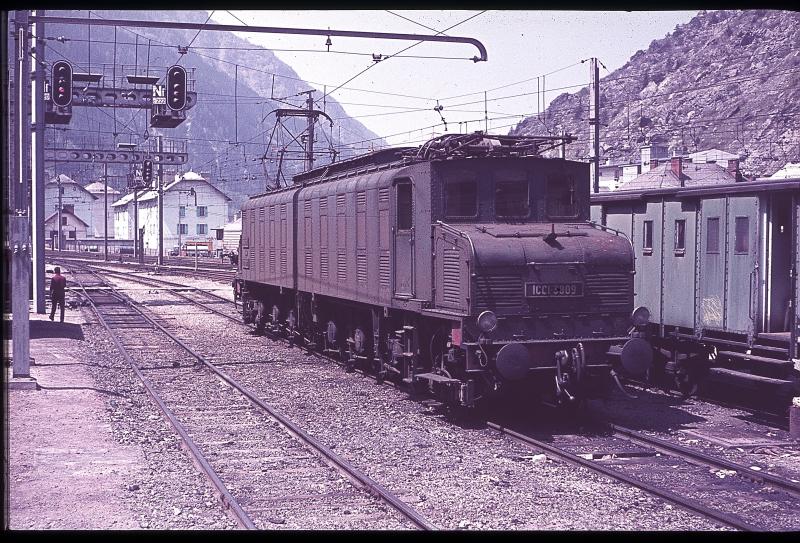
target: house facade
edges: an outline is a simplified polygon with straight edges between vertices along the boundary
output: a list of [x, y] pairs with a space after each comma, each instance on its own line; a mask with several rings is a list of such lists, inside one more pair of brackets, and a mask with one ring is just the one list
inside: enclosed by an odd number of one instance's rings
[[62, 210], [61, 215], [61, 244], [58, 240], [59, 228], [58, 221], [60, 216], [57, 210], [48, 215], [45, 221], [45, 231], [49, 248], [54, 249], [59, 249], [76, 248], [79, 241], [87, 239], [87, 232], [89, 225], [79, 217], [70, 211]]
[[[216, 241], [228, 221], [230, 198], [207, 180], [196, 173], [191, 171], [175, 177], [174, 181], [164, 186], [163, 195], [163, 243], [165, 254], [190, 242]], [[138, 228], [144, 229], [143, 242], [146, 255], [157, 253], [158, 243], [158, 193], [154, 189], [138, 193]], [[128, 194], [113, 204], [114, 214], [114, 227], [116, 235], [125, 239], [133, 239], [133, 215], [134, 211], [133, 194]]]

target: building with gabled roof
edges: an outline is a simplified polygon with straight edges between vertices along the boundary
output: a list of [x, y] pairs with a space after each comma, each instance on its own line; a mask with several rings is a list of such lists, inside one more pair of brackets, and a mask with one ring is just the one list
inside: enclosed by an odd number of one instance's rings
[[[62, 210], [61, 215], [61, 232], [63, 243], [62, 248], [66, 248], [68, 244], [87, 239], [87, 230], [90, 225], [72, 212], [68, 210]], [[59, 217], [57, 209], [45, 218], [45, 232], [51, 248], [55, 249], [59, 247], [58, 239], [59, 227], [58, 223]]]
[[[60, 200], [62, 211], [70, 212], [87, 226], [77, 230], [80, 239], [93, 240], [104, 239], [106, 232], [104, 225], [104, 217], [106, 217], [105, 200], [105, 185], [101, 182], [94, 182], [83, 186], [65, 174], [59, 174], [45, 184], [45, 206], [46, 212], [57, 212]], [[108, 205], [107, 226], [109, 240], [114, 238], [114, 227], [110, 205], [118, 198], [119, 190], [108, 187]], [[61, 196], [59, 200], [59, 192]]]
[[682, 157], [672, 157], [663, 163], [653, 160], [650, 170], [620, 185], [617, 191], [644, 191], [691, 186], [728, 184], [742, 179], [738, 171], [738, 162], [731, 161], [730, 166], [726, 168], [714, 162], [696, 163], [689, 161]]
[[[180, 175], [176, 175], [173, 181], [165, 185], [163, 191], [163, 241], [165, 253], [190, 241], [215, 241], [222, 238], [224, 226], [229, 217], [229, 204], [231, 198], [197, 173], [190, 171]], [[143, 242], [146, 253], [153, 254], [158, 248], [158, 191], [149, 189], [138, 193], [138, 227], [144, 230]], [[133, 239], [133, 193], [124, 196], [112, 204], [114, 211], [114, 222], [116, 235], [125, 239]]]

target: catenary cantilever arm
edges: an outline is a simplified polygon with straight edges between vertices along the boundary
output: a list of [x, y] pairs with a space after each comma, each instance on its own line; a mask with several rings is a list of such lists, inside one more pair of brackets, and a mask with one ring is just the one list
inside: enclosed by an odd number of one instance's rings
[[477, 39], [466, 37], [396, 33], [299, 28], [231, 25], [176, 22], [116, 19], [97, 19], [70, 17], [32, 15], [28, 18], [30, 22], [103, 26], [118, 26], [191, 30], [238, 32], [267, 33], [305, 35], [334, 36], [343, 37], [404, 40], [413, 41], [429, 41], [472, 44], [479, 50], [480, 57], [476, 56], [471, 59], [475, 62], [488, 60], [486, 47]]

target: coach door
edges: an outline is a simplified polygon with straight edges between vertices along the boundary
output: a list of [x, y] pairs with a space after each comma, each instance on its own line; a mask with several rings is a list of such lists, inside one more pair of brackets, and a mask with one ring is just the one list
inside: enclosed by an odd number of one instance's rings
[[759, 312], [759, 287], [762, 275], [758, 265], [759, 257], [758, 229], [759, 215], [758, 196], [735, 196], [729, 198], [728, 229], [728, 254], [726, 320], [727, 331], [751, 334], [757, 332], [756, 328], [757, 316]]
[[702, 200], [700, 231], [700, 274], [698, 284], [698, 295], [697, 306], [698, 322], [696, 327], [702, 329], [724, 329], [724, 322], [726, 295], [727, 233], [726, 206], [726, 198], [710, 198]]
[[414, 268], [414, 215], [411, 179], [405, 178], [396, 182], [395, 187], [396, 222], [394, 230], [394, 295], [402, 297], [412, 297], [414, 292], [413, 276]]
[[792, 210], [792, 199], [788, 194], [778, 192], [764, 196], [765, 209], [764, 213], [765, 231], [760, 267], [763, 271], [761, 302], [763, 309], [761, 330], [765, 332], [790, 332], [792, 288], [793, 229]]

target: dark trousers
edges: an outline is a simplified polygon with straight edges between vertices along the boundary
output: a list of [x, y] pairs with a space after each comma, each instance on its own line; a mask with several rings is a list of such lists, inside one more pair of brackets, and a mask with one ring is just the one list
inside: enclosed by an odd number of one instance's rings
[[65, 299], [62, 295], [62, 297], [51, 297], [51, 304], [52, 304], [50, 316], [50, 320], [53, 320], [55, 315], [56, 310], [56, 306], [59, 305], [60, 307], [60, 322], [64, 323], [64, 313], [65, 309], [64, 304]]

